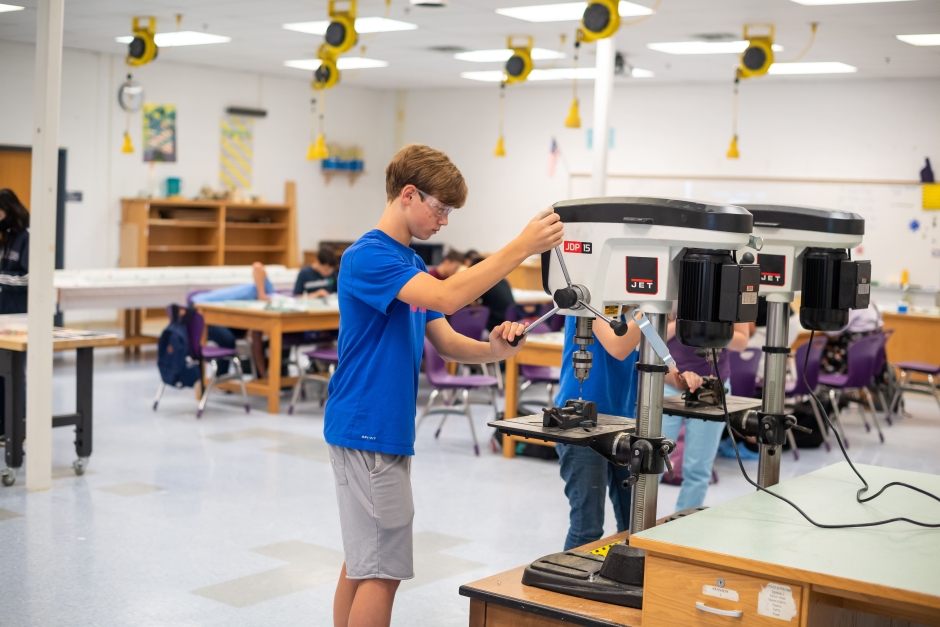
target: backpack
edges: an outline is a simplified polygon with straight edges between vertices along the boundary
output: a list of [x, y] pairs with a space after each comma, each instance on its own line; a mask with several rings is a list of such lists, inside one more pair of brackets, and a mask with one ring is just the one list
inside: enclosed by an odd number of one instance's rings
[[158, 344], [158, 359], [157, 364], [163, 383], [176, 387], [193, 387], [201, 378], [201, 371], [200, 362], [193, 358], [190, 348], [188, 324], [195, 313], [195, 308], [189, 307], [181, 317], [180, 313], [181, 307], [173, 304], [170, 324], [161, 333]]

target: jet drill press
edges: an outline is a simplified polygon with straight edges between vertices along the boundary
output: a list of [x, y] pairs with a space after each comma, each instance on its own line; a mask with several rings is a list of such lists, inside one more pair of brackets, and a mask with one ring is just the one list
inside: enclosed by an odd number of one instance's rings
[[757, 414], [748, 416], [739, 428], [745, 433], [759, 438], [758, 485], [769, 488], [779, 482], [781, 448], [786, 439], [786, 431], [794, 426], [796, 420], [784, 414], [785, 387], [789, 344], [788, 331], [790, 308], [796, 292], [802, 291], [800, 322], [808, 330], [835, 331], [847, 326], [849, 309], [865, 309], [869, 306], [871, 269], [869, 261], [851, 261], [850, 250], [862, 242], [865, 222], [858, 214], [799, 207], [764, 205], [743, 205], [754, 217], [754, 234], [762, 239], [763, 249], [743, 253], [753, 261], [754, 253], [760, 268], [760, 291], [767, 299], [767, 318], [762, 409]]
[[[629, 465], [633, 476], [631, 534], [655, 525], [659, 476], [669, 464], [668, 456], [676, 445], [662, 436], [664, 376], [674, 364], [666, 346], [667, 317], [678, 300], [676, 335], [682, 344], [708, 348], [726, 347], [732, 338], [735, 323], [757, 320], [758, 266], [737, 264], [733, 253], [749, 244], [759, 248], [760, 244], [751, 237], [752, 217], [746, 210], [733, 206], [654, 198], [601, 198], [559, 202], [553, 208], [565, 225], [567, 238], [560, 249], [542, 253], [542, 278], [545, 291], [554, 295], [555, 308], [527, 330], [555, 313], [577, 316], [575, 340], [580, 349], [573, 356], [576, 377], [582, 381], [590, 375], [591, 355], [584, 348], [593, 341], [592, 324], [598, 317], [623, 336], [627, 325], [617, 320], [626, 306], [636, 306], [633, 317], [643, 332], [637, 366], [639, 377], [635, 426], [631, 420], [613, 417], [584, 417], [581, 430], [565, 430], [549, 424], [523, 426], [521, 421], [500, 421], [491, 424], [504, 432], [592, 447], [616, 464]], [[569, 416], [591, 409], [589, 404], [569, 400], [564, 409]]]

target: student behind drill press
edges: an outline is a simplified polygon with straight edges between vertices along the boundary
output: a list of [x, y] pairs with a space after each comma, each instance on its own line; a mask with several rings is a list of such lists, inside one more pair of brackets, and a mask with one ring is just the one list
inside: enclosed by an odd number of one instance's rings
[[[635, 322], [630, 321], [625, 336], [617, 336], [607, 324], [596, 320], [592, 330], [597, 341], [584, 347], [592, 356], [592, 366], [583, 384], [576, 378], [572, 360], [575, 351], [581, 349], [574, 341], [578, 317], [567, 316], [564, 329], [565, 339], [559, 390], [554, 402], [561, 407], [567, 400], [580, 398], [595, 402], [598, 413], [634, 418], [637, 395], [637, 373], [635, 367], [638, 356], [637, 348], [641, 333]], [[557, 443], [561, 476], [565, 482], [565, 491], [570, 507], [569, 528], [564, 547], [565, 551], [600, 539], [603, 535], [605, 504], [605, 493], [609, 492], [619, 533], [629, 528], [631, 511], [631, 489], [622, 485], [630, 475], [628, 468], [612, 464], [591, 448]], [[701, 383], [701, 377], [695, 373], [673, 370], [664, 378], [668, 384], [682, 390], [696, 390]]]

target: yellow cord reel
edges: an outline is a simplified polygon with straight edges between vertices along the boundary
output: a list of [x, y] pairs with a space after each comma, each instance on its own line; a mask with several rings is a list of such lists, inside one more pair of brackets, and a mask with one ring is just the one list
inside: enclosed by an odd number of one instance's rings
[[748, 26], [744, 26], [744, 39], [748, 41], [748, 46], [741, 55], [738, 71], [741, 78], [749, 78], [765, 75], [774, 61], [773, 47], [774, 33], [774, 25], [766, 25], [769, 29], [769, 34], [757, 36], [750, 35]]
[[581, 26], [577, 32], [577, 40], [583, 43], [588, 43], [610, 37], [616, 33], [621, 23], [618, 0], [589, 0], [588, 4], [582, 17]]
[[335, 0], [330, 0], [328, 10], [330, 21], [325, 36], [326, 44], [334, 55], [340, 55], [354, 47], [358, 40], [358, 35], [355, 29], [355, 25], [357, 6], [356, 0], [350, 0], [348, 11], [337, 11], [335, 7]]
[[528, 77], [533, 68], [531, 54], [533, 46], [533, 37], [527, 37], [527, 44], [524, 46], [513, 46], [513, 37], [510, 36], [507, 41], [507, 47], [512, 51], [512, 55], [507, 61], [504, 68], [506, 76], [506, 83], [511, 84], [524, 82]]
[[[142, 66], [147, 64], [156, 59], [158, 52], [158, 48], [155, 42], [156, 30], [156, 17], [149, 17], [143, 18], [133, 17], [133, 38], [128, 47], [128, 54], [126, 58], [126, 63], [131, 66]], [[143, 19], [147, 20], [146, 27], [140, 23]]]
[[339, 81], [340, 73], [337, 68], [336, 57], [331, 50], [329, 45], [325, 43], [321, 45], [318, 51], [318, 57], [321, 62], [320, 66], [315, 70], [312, 85], [313, 88], [320, 91], [329, 89], [335, 86]]

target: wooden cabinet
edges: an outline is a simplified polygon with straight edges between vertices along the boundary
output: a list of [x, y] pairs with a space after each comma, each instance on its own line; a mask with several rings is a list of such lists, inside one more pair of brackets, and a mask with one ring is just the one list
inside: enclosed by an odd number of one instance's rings
[[686, 627], [718, 627], [730, 625], [740, 625], [746, 627], [779, 627], [784, 624], [795, 626], [802, 625], [801, 618], [803, 587], [794, 583], [771, 580], [720, 569], [648, 555], [646, 561], [644, 592], [644, 618], [655, 616], [655, 625]]
[[286, 182], [285, 187], [285, 202], [280, 204], [264, 203], [234, 203], [227, 201], [200, 201], [169, 199], [122, 199], [120, 267], [198, 266], [248, 265], [256, 261], [293, 267], [299, 267], [296, 226], [296, 191], [294, 182]]

